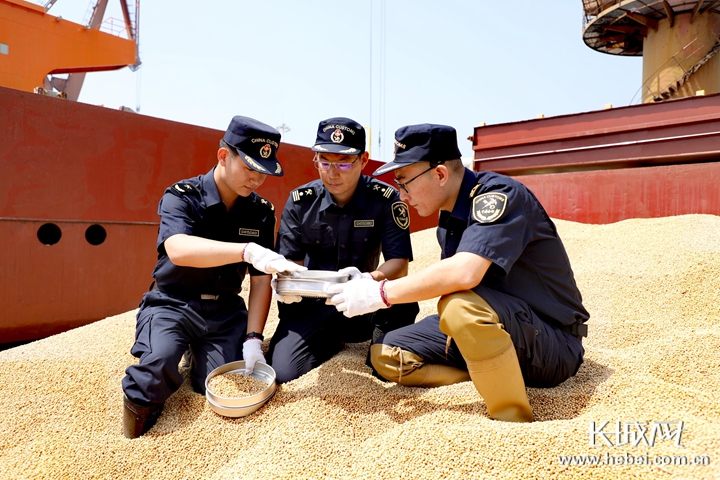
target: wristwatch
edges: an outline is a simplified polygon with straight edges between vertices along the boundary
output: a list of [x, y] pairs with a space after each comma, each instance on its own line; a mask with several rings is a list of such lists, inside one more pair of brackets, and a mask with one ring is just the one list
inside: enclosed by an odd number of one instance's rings
[[255, 332], [248, 332], [244, 337], [244, 341], [247, 341], [248, 339], [255, 338], [259, 339], [261, 342], [264, 341], [264, 337], [261, 333]]

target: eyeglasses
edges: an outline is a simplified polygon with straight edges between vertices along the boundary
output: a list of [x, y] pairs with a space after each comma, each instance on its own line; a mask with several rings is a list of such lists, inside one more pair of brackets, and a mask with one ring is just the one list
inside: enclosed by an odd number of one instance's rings
[[350, 171], [353, 165], [361, 156], [357, 156], [353, 162], [329, 162], [325, 161], [313, 160], [315, 167], [319, 170], [324, 171], [328, 171], [333, 166], [339, 171]]
[[409, 184], [419, 177], [437, 167], [437, 165], [430, 164], [432, 165], [430, 167], [419, 174], [415, 176], [409, 180], [403, 183], [398, 182], [397, 179], [394, 179], [395, 184], [403, 190], [408, 194], [409, 194], [407, 187]]

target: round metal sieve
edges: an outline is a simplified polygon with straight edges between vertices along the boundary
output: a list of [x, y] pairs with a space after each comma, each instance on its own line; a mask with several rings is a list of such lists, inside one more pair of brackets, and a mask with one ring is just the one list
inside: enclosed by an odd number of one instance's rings
[[276, 375], [274, 369], [265, 363], [257, 362], [251, 376], [268, 384], [265, 389], [255, 394], [243, 397], [224, 397], [213, 392], [209, 387], [210, 379], [218, 375], [229, 373], [245, 373], [245, 361], [235, 361], [220, 366], [209, 373], [205, 381], [206, 393], [206, 398], [212, 410], [221, 415], [229, 417], [240, 417], [248, 415], [256, 411], [270, 400], [274, 395], [276, 391]]

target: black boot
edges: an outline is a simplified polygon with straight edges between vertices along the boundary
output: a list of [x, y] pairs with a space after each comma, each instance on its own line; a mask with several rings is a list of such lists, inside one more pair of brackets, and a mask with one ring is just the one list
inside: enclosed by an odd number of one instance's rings
[[124, 394], [123, 399], [124, 408], [123, 417], [124, 436], [131, 439], [138, 438], [149, 430], [156, 422], [163, 408], [163, 404], [146, 404], [149, 406], [142, 406], [135, 403], [130, 400]]

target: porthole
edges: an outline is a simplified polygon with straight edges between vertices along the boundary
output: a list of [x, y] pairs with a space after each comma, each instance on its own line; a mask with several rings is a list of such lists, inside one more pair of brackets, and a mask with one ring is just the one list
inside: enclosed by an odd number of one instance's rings
[[37, 234], [38, 239], [42, 244], [50, 246], [57, 244], [60, 240], [62, 236], [61, 229], [57, 225], [50, 223], [46, 223], [39, 227]]
[[95, 246], [102, 244], [106, 240], [107, 234], [105, 228], [100, 225], [95, 224], [90, 226], [86, 229], [85, 236], [88, 243]]

